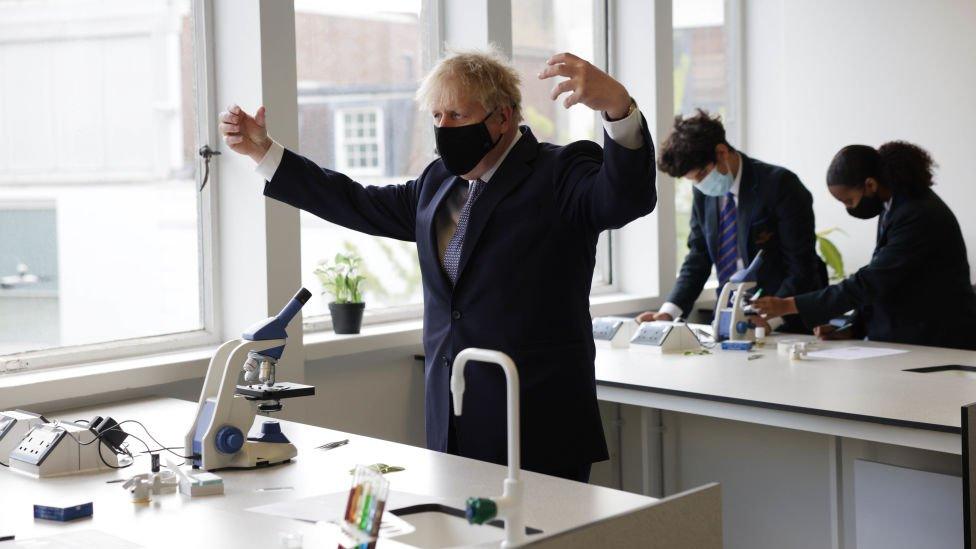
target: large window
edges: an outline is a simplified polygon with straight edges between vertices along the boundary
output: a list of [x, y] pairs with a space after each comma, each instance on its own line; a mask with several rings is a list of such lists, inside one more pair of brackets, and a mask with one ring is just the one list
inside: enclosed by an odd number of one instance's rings
[[199, 330], [203, 325], [198, 193], [195, 185], [197, 118], [195, 110], [193, 17], [189, 0], [18, 0], [0, 3], [0, 183], [0, 355]]
[[[297, 1], [295, 5], [299, 115], [299, 151], [322, 166], [345, 172], [364, 185], [401, 184], [419, 175], [434, 156], [428, 118], [419, 114], [413, 97], [423, 73], [421, 0], [361, 0], [353, 3], [341, 0]], [[422, 298], [415, 244], [361, 234], [332, 224], [305, 212], [301, 212], [301, 264], [303, 285], [320, 293], [323, 288], [314, 273], [317, 265], [342, 253], [359, 253], [367, 280], [365, 296], [368, 314], [380, 312], [415, 314]], [[315, 325], [327, 312], [328, 294], [311, 300], [305, 307], [305, 316]]]
[[[562, 145], [579, 140], [602, 142], [603, 130], [598, 114], [583, 105], [576, 105], [567, 110], [562, 105], [563, 96], [554, 102], [550, 97], [551, 90], [558, 79], [539, 80], [537, 76], [552, 55], [562, 52], [570, 52], [606, 70], [606, 9], [604, 0], [520, 0], [512, 3], [513, 62], [522, 79], [523, 109], [524, 123], [528, 125], [539, 140]], [[611, 280], [610, 233], [606, 232], [600, 236], [594, 279], [594, 287], [610, 285]]]
[[[690, 115], [699, 107], [713, 114], [721, 115], [726, 127], [728, 138], [734, 144], [734, 120], [730, 120], [730, 59], [728, 33], [725, 16], [726, 8], [724, 0], [673, 0], [674, 101], [676, 114]], [[688, 251], [687, 242], [692, 204], [692, 185], [690, 181], [678, 180], [675, 189], [676, 210], [677, 258], [679, 267]]]

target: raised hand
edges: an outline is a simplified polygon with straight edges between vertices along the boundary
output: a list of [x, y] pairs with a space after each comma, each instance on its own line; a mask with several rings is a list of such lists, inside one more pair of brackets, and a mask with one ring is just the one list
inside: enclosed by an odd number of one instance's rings
[[610, 119], [621, 119], [627, 115], [631, 102], [631, 97], [624, 86], [604, 72], [590, 63], [570, 53], [560, 53], [551, 57], [547, 62], [548, 66], [538, 75], [539, 79], [547, 79], [556, 76], [567, 77], [552, 88], [551, 98], [555, 100], [564, 93], [571, 93], [563, 101], [564, 108], [568, 108], [577, 103], [581, 103], [594, 110], [605, 112]]
[[268, 136], [265, 117], [265, 110], [263, 106], [259, 108], [253, 117], [235, 104], [219, 114], [219, 131], [224, 137], [225, 143], [235, 152], [248, 156], [257, 163], [261, 161], [273, 142]]

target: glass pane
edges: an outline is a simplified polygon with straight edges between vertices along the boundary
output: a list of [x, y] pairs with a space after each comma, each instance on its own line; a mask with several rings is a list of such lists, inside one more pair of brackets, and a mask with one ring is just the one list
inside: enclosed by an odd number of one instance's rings
[[582, 139], [598, 140], [597, 119], [593, 111], [578, 104], [567, 111], [559, 101], [551, 101], [550, 92], [557, 79], [539, 80], [536, 75], [546, 66], [546, 60], [557, 52], [570, 52], [594, 63], [596, 35], [594, 26], [595, 0], [521, 0], [512, 4], [513, 61], [522, 79], [523, 111], [525, 122], [540, 141], [563, 144]]
[[[598, 65], [597, 54], [603, 57], [603, 45], [598, 45], [597, 25], [602, 23], [602, 18], [597, 17], [597, 9], [604, 4], [598, 0], [520, 0], [512, 4], [513, 61], [522, 79], [523, 109], [524, 124], [528, 125], [539, 140], [561, 145], [584, 139], [602, 142], [602, 126], [598, 121], [598, 115], [585, 106], [576, 105], [567, 110], [562, 105], [563, 96], [556, 101], [550, 99], [551, 88], [561, 79], [538, 80], [537, 75], [546, 65], [546, 61], [553, 55], [560, 52], [570, 52]], [[610, 282], [610, 258], [607, 233], [600, 236], [593, 284], [606, 284]]]
[[52, 0], [0, 2], [1, 21], [20, 21], [14, 39], [0, 41], [0, 215], [0, 354], [194, 330], [202, 328], [198, 208], [195, 181], [197, 119], [195, 109], [193, 27], [189, 1], [107, 0], [76, 3]]
[[[353, 2], [338, 0], [299, 1], [295, 1], [298, 89], [300, 120], [299, 152], [327, 169], [344, 165], [352, 178], [365, 185], [401, 184], [419, 175], [433, 158], [428, 118], [418, 111], [413, 97], [422, 74], [421, 0], [364, 0]], [[421, 302], [420, 272], [414, 244], [356, 233], [302, 212], [302, 275], [305, 286], [317, 293], [323, 289], [314, 272], [319, 262], [332, 259], [339, 252], [356, 251], [363, 259], [363, 270], [369, 279], [365, 295], [368, 310]], [[311, 299], [304, 309], [307, 316], [327, 313], [328, 296]], [[336, 135], [335, 120], [340, 115], [346, 127], [343, 135]], [[348, 154], [344, 163], [335, 157], [341, 150]], [[353, 138], [353, 143], [342, 143], [340, 138]]]
[[[724, 0], [674, 0], [673, 9], [674, 100], [675, 104], [675, 114], [690, 114], [700, 107], [713, 114], [720, 114], [725, 120], [728, 110], [728, 64], [724, 20]], [[692, 205], [692, 185], [690, 181], [678, 180], [675, 189], [676, 210], [677, 260], [679, 269], [688, 251], [687, 243]], [[727, 133], [730, 127], [726, 124]]]

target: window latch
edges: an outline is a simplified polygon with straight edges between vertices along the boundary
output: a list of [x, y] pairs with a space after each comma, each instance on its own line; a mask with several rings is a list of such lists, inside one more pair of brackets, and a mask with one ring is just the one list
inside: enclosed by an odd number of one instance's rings
[[205, 171], [199, 191], [202, 192], [208, 181], [210, 172], [210, 158], [216, 155], [221, 155], [221, 152], [212, 149], [207, 145], [203, 145], [198, 151], [198, 155], [203, 158]]

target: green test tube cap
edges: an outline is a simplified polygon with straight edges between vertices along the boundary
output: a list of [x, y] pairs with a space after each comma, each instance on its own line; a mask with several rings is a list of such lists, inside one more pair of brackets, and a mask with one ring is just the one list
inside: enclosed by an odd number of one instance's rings
[[488, 498], [478, 498], [472, 497], [467, 499], [466, 504], [466, 517], [469, 523], [474, 524], [483, 524], [491, 520], [497, 516], [497, 506], [495, 502]]

